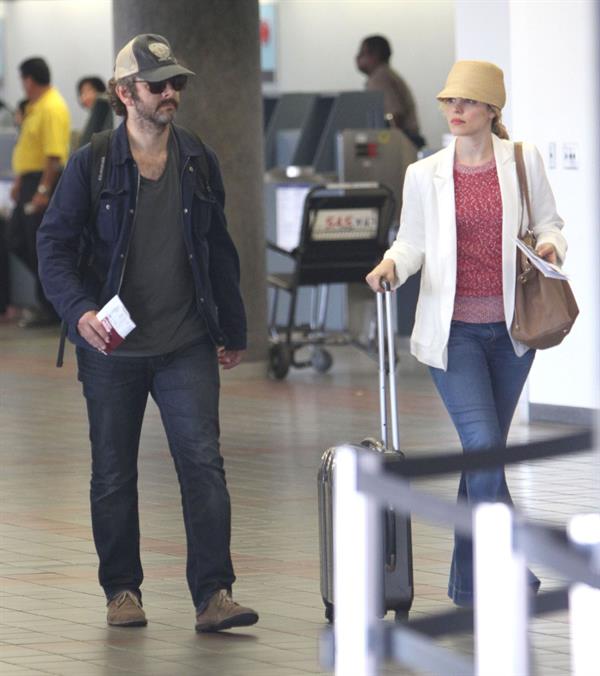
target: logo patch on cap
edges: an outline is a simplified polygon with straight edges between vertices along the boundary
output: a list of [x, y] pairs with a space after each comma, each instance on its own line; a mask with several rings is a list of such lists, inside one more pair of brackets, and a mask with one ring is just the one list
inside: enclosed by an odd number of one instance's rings
[[153, 42], [148, 45], [149, 51], [160, 61], [168, 60], [170, 57], [170, 49], [166, 44], [157, 42]]

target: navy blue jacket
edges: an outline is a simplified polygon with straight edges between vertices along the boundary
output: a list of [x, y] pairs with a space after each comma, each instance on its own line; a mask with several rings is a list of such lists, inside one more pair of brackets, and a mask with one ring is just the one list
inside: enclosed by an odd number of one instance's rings
[[[93, 349], [77, 332], [77, 322], [85, 312], [99, 309], [121, 289], [135, 214], [139, 175], [129, 147], [125, 124], [121, 125], [112, 135], [104, 186], [100, 194], [99, 210], [95, 224], [89, 224], [93, 219], [90, 190], [91, 145], [84, 146], [71, 157], [60, 179], [37, 235], [39, 273], [45, 294], [68, 325], [68, 336], [75, 344]], [[193, 272], [198, 310], [205, 321], [214, 344], [238, 351], [246, 348], [246, 317], [239, 286], [240, 273], [238, 253], [227, 231], [224, 210], [224, 189], [217, 159], [213, 151], [204, 146], [209, 168], [208, 186], [203, 178], [202, 148], [194, 136], [182, 128], [172, 125], [180, 155], [182, 203], [185, 246]], [[79, 269], [78, 262], [83, 235], [88, 241]]]

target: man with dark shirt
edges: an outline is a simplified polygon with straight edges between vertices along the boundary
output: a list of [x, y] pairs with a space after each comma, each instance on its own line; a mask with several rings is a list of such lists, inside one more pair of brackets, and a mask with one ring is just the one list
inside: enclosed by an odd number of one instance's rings
[[384, 96], [384, 109], [391, 126], [401, 129], [416, 146], [420, 148], [425, 145], [425, 139], [420, 135], [419, 126], [414, 99], [409, 87], [400, 75], [390, 67], [389, 62], [392, 52], [388, 41], [384, 36], [375, 35], [365, 38], [362, 42], [356, 60], [357, 68], [367, 76], [366, 90], [382, 91]]
[[[258, 614], [233, 602], [230, 590], [235, 579], [230, 554], [230, 503], [219, 445], [219, 362], [226, 370], [239, 364], [246, 345], [246, 320], [239, 288], [239, 259], [226, 229], [223, 186], [216, 157], [195, 135], [173, 124], [183, 88], [192, 72], [178, 64], [165, 37], [149, 34], [137, 36], [118, 53], [109, 91], [115, 111], [126, 120], [111, 136], [97, 214], [91, 214], [90, 176], [95, 159], [89, 144], [75, 153], [67, 166], [38, 234], [40, 272], [46, 293], [69, 328], [69, 336], [77, 345], [78, 372], [87, 404], [92, 452], [91, 502], [93, 534], [100, 562], [99, 579], [108, 600], [108, 625], [139, 626], [147, 624], [140, 592], [143, 575], [140, 559], [137, 484], [137, 459], [140, 431], [149, 393], [159, 407], [180, 484], [188, 547], [187, 578], [196, 612], [196, 631], [205, 632], [255, 624]], [[108, 356], [109, 333], [97, 317], [98, 309], [118, 293], [137, 328]], [[84, 272], [76, 264], [82, 241], [93, 243], [84, 253]]]
[[113, 114], [111, 106], [106, 93], [106, 87], [102, 79], [96, 76], [87, 76], [80, 79], [77, 85], [77, 89], [79, 101], [82, 106], [90, 112], [80, 135], [78, 143], [79, 147], [81, 147], [90, 141], [93, 134], [109, 129], [113, 129]]

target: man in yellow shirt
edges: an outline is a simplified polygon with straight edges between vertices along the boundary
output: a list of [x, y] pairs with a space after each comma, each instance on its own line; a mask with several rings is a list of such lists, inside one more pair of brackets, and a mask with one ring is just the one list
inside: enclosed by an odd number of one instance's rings
[[[19, 137], [13, 152], [12, 162], [15, 179], [10, 195], [16, 204], [12, 217], [10, 232], [10, 248], [25, 264], [38, 279], [36, 245], [36, 233], [69, 153], [70, 117], [66, 103], [60, 94], [51, 84], [50, 73], [47, 63], [42, 58], [36, 57], [22, 62], [19, 67], [23, 88], [28, 102]], [[57, 316], [44, 295], [38, 280], [37, 288], [39, 307], [28, 312], [19, 324], [25, 327], [43, 326], [57, 322]]]

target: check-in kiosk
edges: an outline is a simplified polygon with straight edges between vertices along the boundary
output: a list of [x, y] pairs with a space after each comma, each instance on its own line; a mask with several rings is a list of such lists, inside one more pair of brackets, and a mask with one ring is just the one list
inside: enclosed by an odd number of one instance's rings
[[335, 172], [337, 168], [336, 157], [336, 142], [338, 133], [346, 129], [382, 129], [386, 126], [384, 114], [383, 93], [379, 91], [355, 91], [353, 92], [342, 92], [335, 97], [324, 126], [312, 162], [316, 172]]
[[[270, 112], [269, 119], [265, 134], [265, 166], [267, 170], [276, 167], [282, 167], [293, 164], [293, 156], [299, 141], [302, 130], [307, 123], [316, 104], [317, 95], [312, 93], [291, 93], [282, 95], [276, 102]], [[270, 104], [264, 103], [265, 113]]]
[[263, 127], [265, 134], [267, 130], [273, 113], [278, 104], [279, 97], [275, 95], [268, 96], [264, 95], [263, 98]]
[[365, 181], [375, 181], [385, 184], [393, 191], [396, 201], [397, 212], [394, 218], [397, 222], [402, 201], [402, 190], [407, 166], [417, 160], [417, 150], [415, 146], [401, 130], [395, 128], [383, 129], [352, 129], [344, 130], [338, 133], [337, 138], [336, 169], [339, 180], [344, 182]]

